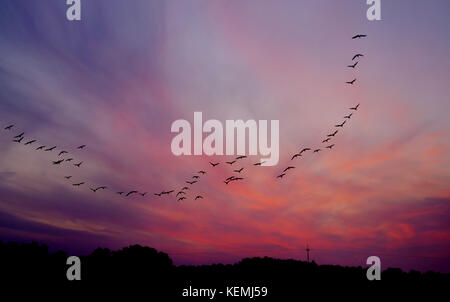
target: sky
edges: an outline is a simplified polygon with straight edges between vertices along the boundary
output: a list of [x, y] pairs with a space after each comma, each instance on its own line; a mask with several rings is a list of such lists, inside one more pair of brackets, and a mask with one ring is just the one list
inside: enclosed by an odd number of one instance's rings
[[[133, 244], [147, 245], [169, 254], [176, 264], [233, 263], [245, 257], [265, 256], [306, 260], [305, 245], [311, 247], [311, 257], [316, 263], [364, 266], [368, 256], [380, 256], [382, 267], [450, 272], [450, 118], [450, 72], [449, 1], [382, 1], [382, 21], [366, 20], [367, 4], [360, 0], [246, 1], [124, 1], [112, 0], [82, 1], [82, 21], [67, 21], [65, 1], [5, 0], [0, 3], [0, 237], [3, 241], [38, 241], [76, 255], [85, 255], [100, 246], [116, 249]], [[260, 157], [252, 156], [236, 163], [244, 168], [244, 180], [225, 185], [222, 180], [234, 173], [224, 162], [234, 156], [174, 156], [171, 151], [171, 123], [181, 118], [192, 122], [195, 111], [203, 112], [203, 120], [280, 120], [280, 161], [276, 167], [253, 167]], [[360, 102], [359, 109], [332, 140], [335, 148], [290, 161], [291, 156], [303, 147], [321, 148], [323, 139]], [[208, 173], [189, 188], [188, 199], [178, 203], [175, 197], [157, 197], [153, 193], [174, 189], [177, 193], [199, 169]], [[60, 166], [51, 165], [59, 150], [67, 150], [76, 161], [84, 161], [80, 169], [67, 162]], [[25, 141], [37, 139], [31, 147], [12, 142], [12, 136], [25, 131]], [[125, 198], [115, 191], [150, 192], [144, 197], [136, 195]], [[356, 52], [364, 54], [355, 69], [347, 68]], [[286, 166], [296, 165], [282, 180], [275, 178]], [[40, 144], [58, 147], [54, 152], [35, 151]], [[103, 185], [109, 189], [93, 193], [87, 188]], [[367, 39], [351, 40], [356, 33], [367, 33]], [[209, 160], [223, 163], [212, 169]], [[76, 182], [87, 182], [79, 188], [71, 186]], [[344, 84], [357, 77], [355, 86]], [[16, 125], [9, 131], [2, 129], [10, 124]], [[198, 194], [205, 199], [192, 200]], [[84, 150], [75, 148], [86, 143]]]

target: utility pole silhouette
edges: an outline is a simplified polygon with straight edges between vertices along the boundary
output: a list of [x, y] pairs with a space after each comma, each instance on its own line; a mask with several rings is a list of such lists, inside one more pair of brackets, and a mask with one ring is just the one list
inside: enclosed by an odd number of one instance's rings
[[310, 249], [308, 245], [307, 245], [306, 249], [307, 255], [307, 261], [309, 264], [310, 260], [309, 255]]

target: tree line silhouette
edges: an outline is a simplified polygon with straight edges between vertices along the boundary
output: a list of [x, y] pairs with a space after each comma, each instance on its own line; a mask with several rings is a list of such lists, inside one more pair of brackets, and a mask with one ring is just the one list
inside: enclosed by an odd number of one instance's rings
[[81, 281], [67, 281], [66, 272], [69, 267], [66, 262], [69, 255], [63, 251], [50, 252], [49, 246], [35, 242], [29, 243], [5, 242], [0, 241], [0, 280], [22, 284], [28, 282], [44, 282], [48, 284], [58, 284], [82, 289], [85, 285], [100, 284], [119, 284], [124, 287], [130, 285], [135, 286], [145, 284], [145, 290], [151, 290], [152, 296], [180, 297], [182, 289], [191, 286], [201, 288], [216, 288], [224, 290], [228, 286], [267, 286], [270, 297], [294, 296], [301, 286], [301, 291], [339, 285], [351, 286], [355, 291], [378, 290], [388, 287], [397, 287], [403, 284], [408, 286], [418, 283], [431, 286], [449, 284], [450, 274], [431, 272], [422, 273], [414, 270], [405, 272], [397, 268], [388, 268], [382, 272], [380, 281], [367, 281], [365, 267], [351, 267], [335, 265], [319, 265], [315, 263], [290, 259], [285, 260], [266, 257], [262, 258], [246, 258], [234, 264], [190, 265], [175, 266], [169, 256], [152, 248], [134, 245], [115, 251], [105, 248], [98, 248], [88, 255], [81, 257]]

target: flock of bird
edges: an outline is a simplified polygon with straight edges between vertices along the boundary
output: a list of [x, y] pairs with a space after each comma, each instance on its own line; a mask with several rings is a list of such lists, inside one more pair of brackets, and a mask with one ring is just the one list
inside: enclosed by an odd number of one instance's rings
[[[315, 148], [309, 147], [303, 147], [296, 153], [291, 156], [291, 161], [301, 157], [308, 152], [315, 154], [319, 154], [324, 149], [332, 150], [335, 144], [329, 142], [336, 136], [340, 129], [345, 126], [347, 122], [358, 109], [361, 104], [357, 104], [356, 106], [349, 108], [352, 112], [342, 118], [344, 119], [341, 123], [334, 125], [334, 130], [323, 139], [320, 146]], [[193, 191], [192, 187], [202, 179], [208, 173], [204, 169], [194, 173], [192, 177], [185, 181], [186, 185], [178, 190], [173, 189], [165, 190], [154, 193], [154, 196], [160, 197], [167, 196], [174, 196], [178, 202], [188, 199], [187, 191]], [[244, 155], [240, 155], [230, 161], [225, 161], [224, 164], [230, 166], [232, 175], [223, 180], [226, 186], [231, 183], [244, 180], [243, 171], [247, 169], [241, 162], [248, 157]], [[74, 161], [74, 158], [70, 156], [71, 152], [64, 150], [57, 151], [57, 159], [51, 162], [54, 165], [60, 165]], [[71, 182], [73, 187], [79, 187], [84, 186], [94, 193], [101, 190], [107, 190], [108, 186], [88, 186], [85, 181]], [[25, 141], [25, 133], [21, 132], [13, 137], [13, 142], [30, 146], [37, 143], [36, 139]], [[117, 194], [125, 197], [129, 197], [133, 195], [139, 195], [143, 197], [147, 196], [148, 192], [142, 192], [135, 190], [122, 191], [112, 190]], [[58, 146], [51, 146], [39, 145], [35, 151], [52, 152], [56, 150]], [[360, 61], [354, 61], [365, 56], [360, 53], [356, 53], [352, 58], [353, 64], [346, 66], [354, 70]], [[289, 171], [296, 168], [293, 164], [286, 167], [281, 173], [276, 176], [277, 179], [281, 179], [286, 176]], [[209, 166], [213, 169], [220, 165], [222, 162], [209, 162]], [[204, 199], [202, 195], [196, 193], [192, 195], [192, 200]], [[80, 168], [84, 161], [80, 161], [72, 164], [74, 168]], [[5, 127], [4, 130], [11, 131], [16, 126], [12, 124]], [[359, 34], [352, 37], [352, 39], [358, 39], [366, 37], [366, 35]], [[353, 80], [344, 82], [349, 85], [354, 85], [357, 79], [355, 77]], [[87, 145], [79, 145], [76, 149], [81, 150], [85, 149]], [[73, 177], [72, 175], [64, 176], [67, 181], [71, 181]], [[254, 166], [260, 166], [265, 162], [258, 162], [251, 164]], [[61, 158], [63, 155], [68, 158]]]
[[[346, 124], [348, 120], [350, 120], [354, 112], [356, 112], [360, 106], [359, 102], [356, 106], [348, 108], [353, 111], [343, 117], [344, 120], [341, 123], [334, 125], [334, 131], [326, 136], [327, 137], [322, 140], [322, 145], [318, 147], [314, 148], [308, 147], [303, 147], [296, 153], [292, 155], [291, 160], [292, 161], [298, 158], [302, 157], [305, 152], [312, 151], [313, 154], [318, 154], [324, 149], [328, 149], [331, 151], [335, 145], [334, 143], [330, 144], [330, 140], [334, 138], [341, 128], [343, 128]], [[354, 61], [365, 56], [362, 54], [357, 52], [352, 58], [353, 64], [347, 65], [348, 69], [349, 68], [355, 69], [359, 62], [360, 61]], [[277, 179], [281, 179], [286, 176], [288, 171], [297, 168], [293, 165], [288, 165], [281, 173], [276, 176]], [[368, 36], [364, 34], [358, 34], [354, 36], [353, 35], [352, 39], [360, 39]], [[354, 85], [357, 79], [355, 78], [350, 81], [346, 81], [345, 84]], [[327, 144], [324, 146], [323, 148], [323, 144]]]

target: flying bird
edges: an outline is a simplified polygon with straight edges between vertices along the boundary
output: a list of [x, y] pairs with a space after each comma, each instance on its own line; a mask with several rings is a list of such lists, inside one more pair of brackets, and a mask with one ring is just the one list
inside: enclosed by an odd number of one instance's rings
[[335, 147], [335, 144], [334, 144], [327, 146], [326, 148], [332, 149], [334, 145]]
[[63, 151], [59, 152], [58, 156], [60, 156], [64, 154], [65, 154], [69, 153], [66, 151]]
[[359, 103], [357, 106], [350, 108], [350, 110], [356, 110], [354, 111], [358, 110], [358, 109], [360, 105]]
[[203, 175], [207, 173], [206, 172], [202, 170], [198, 172], [198, 173]]
[[301, 154], [304, 152], [311, 150], [310, 148], [305, 148], [301, 150], [300, 153]]
[[160, 196], [164, 193], [162, 192], [160, 193], [154, 193], [154, 195], [159, 196]]
[[296, 158], [296, 157], [300, 157], [301, 155], [301, 153], [297, 153], [293, 155], [291, 159], [292, 160]]
[[335, 127], [343, 127], [345, 125], [346, 121], [347, 120], [343, 120], [345, 121], [340, 124], [335, 125]]
[[281, 179], [287, 174], [283, 173], [279, 175], [275, 178], [279, 178]]
[[13, 142], [21, 143], [24, 137], [20, 137], [19, 139], [13, 140]]
[[12, 129], [14, 125], [10, 125], [6, 127], [5, 126], [4, 130], [11, 130]]
[[352, 65], [348, 65], [347, 67], [351, 68], [355, 68], [358, 63], [357, 61], [356, 63], [355, 63]]
[[328, 142], [331, 138], [328, 138], [324, 140], [321, 142], [324, 143]]
[[352, 59], [352, 61], [356, 59], [357, 58], [365, 56], [363, 54], [359, 54], [359, 53], [355, 55], [354, 56]]
[[229, 177], [224, 181], [231, 181], [235, 179], [235, 177], [233, 176]]
[[356, 39], [366, 37], [368, 36], [364, 34], [358, 34], [354, 36], [353, 35], [352, 39]]
[[73, 166], [80, 167], [83, 162], [81, 162], [77, 164], [73, 164], [75, 165]]
[[22, 137], [25, 133], [23, 132], [18, 135], [14, 136], [14, 138], [18, 138]]
[[353, 85], [356, 80], [356, 78], [351, 81], [345, 82], [348, 84]]
[[186, 181], [186, 183], [193, 185], [193, 184], [197, 182], [198, 181]]
[[266, 162], [264, 161], [263, 162], [259, 162], [252, 165], [256, 166], [260, 166], [264, 163]]
[[25, 145], [30, 145], [34, 143], [35, 141], [36, 143], [36, 140], [33, 140], [26, 142]]
[[45, 149], [45, 151], [52, 151], [57, 147], [55, 146], [50, 148]]
[[234, 172], [239, 173], [241, 173], [244, 168], [242, 166], [240, 169], [236, 170], [234, 170]]
[[53, 162], [54, 165], [60, 165], [64, 160], [63, 158], [62, 160], [54, 161]]
[[237, 159], [235, 160], [243, 159], [247, 157], [248, 156], [239, 156], [235, 158]]
[[180, 190], [189, 190], [189, 188], [188, 187], [184, 187]]
[[178, 201], [181, 201], [187, 198], [183, 196], [183, 197], [178, 198]]
[[101, 186], [96, 188], [98, 190], [103, 190], [108, 188], [105, 186]]
[[98, 189], [95, 189], [91, 188], [89, 189], [94, 192], [95, 194]]
[[139, 192], [134, 190], [129, 192], [126, 194], [126, 198], [127, 197], [133, 194], [137, 194]]
[[235, 163], [237, 161], [235, 160], [231, 161], [226, 162], [226, 163], [231, 165]]
[[292, 166], [288, 166], [288, 167], [284, 169], [283, 173], [291, 169], [294, 169], [296, 167]]
[[79, 183], [73, 184], [73, 186], [80, 186], [86, 183], [84, 182]]
[[204, 198], [200, 195], [199, 195], [197, 196], [196, 196], [194, 200], [201, 199], [202, 199]]
[[181, 194], [185, 194], [187, 193], [183, 191], [179, 191], [176, 195], [176, 197], [179, 197], [177, 196]]
[[196, 175], [195, 175], [193, 176], [192, 177], [192, 178], [197, 179], [200, 177]]
[[70, 158], [66, 159], [67, 162], [69, 162], [73, 160], [73, 158]]
[[352, 112], [351, 114], [350, 114], [346, 116], [343, 117], [346, 119], [350, 119], [353, 114]]
[[175, 191], [173, 190], [169, 190], [171, 191], [164, 191], [160, 193], [163, 194], [167, 194], [167, 195]]
[[215, 163], [209, 162], [212, 166], [213, 167], [214, 167], [220, 164], [221, 163]]
[[42, 150], [46, 147], [44, 146], [39, 146], [39, 147], [35, 149], [37, 150]]
[[72, 176], [66, 176], [63, 178], [68, 179], [72, 178]]
[[317, 153], [321, 151], [321, 149], [316, 149], [312, 152], [315, 153]]
[[82, 145], [78, 147], [76, 148], [78, 149], [82, 149], [86, 147], [86, 145]]
[[338, 130], [337, 130], [331, 134], [327, 135], [329, 137], [334, 137], [338, 132]]
[[241, 180], [245, 179], [241, 177], [237, 177], [232, 180], [233, 181]]

